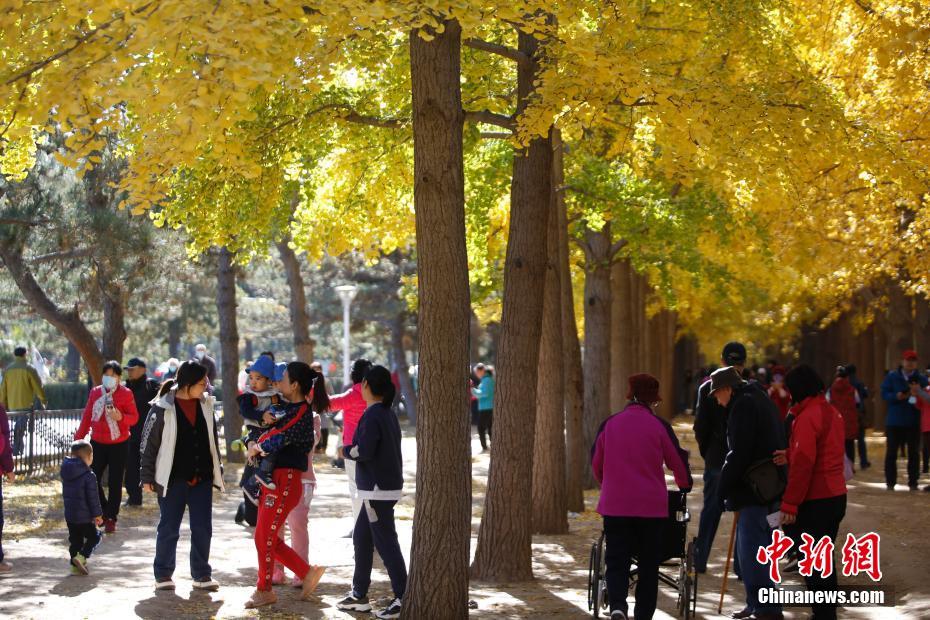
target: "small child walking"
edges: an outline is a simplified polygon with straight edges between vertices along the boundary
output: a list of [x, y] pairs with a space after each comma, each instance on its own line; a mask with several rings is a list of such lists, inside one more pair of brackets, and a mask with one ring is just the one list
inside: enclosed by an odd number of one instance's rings
[[97, 527], [103, 523], [102, 511], [96, 477], [90, 467], [93, 460], [93, 449], [89, 441], [79, 440], [71, 443], [71, 456], [64, 459], [60, 473], [62, 481], [65, 518], [69, 532], [71, 574], [88, 575], [87, 560], [98, 545], [102, 537]]

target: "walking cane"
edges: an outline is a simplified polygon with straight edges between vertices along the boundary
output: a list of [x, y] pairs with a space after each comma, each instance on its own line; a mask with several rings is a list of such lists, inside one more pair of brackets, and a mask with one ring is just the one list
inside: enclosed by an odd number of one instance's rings
[[722, 610], [724, 598], [727, 587], [729, 569], [734, 549], [735, 534], [739, 517], [739, 511], [735, 512], [728, 546], [728, 550], [722, 582], [720, 597], [718, 607], [718, 614], [722, 614]]

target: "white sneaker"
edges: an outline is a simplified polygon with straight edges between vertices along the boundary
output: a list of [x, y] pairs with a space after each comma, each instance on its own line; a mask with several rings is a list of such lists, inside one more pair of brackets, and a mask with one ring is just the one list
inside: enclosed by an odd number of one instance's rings
[[193, 581], [193, 587], [194, 589], [212, 592], [218, 591], [220, 585], [216, 581], [211, 578], [209, 578], [202, 580], [197, 580]]
[[401, 609], [401, 600], [395, 598], [388, 607], [377, 613], [375, 617], [379, 619], [395, 619], [400, 617]]
[[337, 609], [344, 611], [367, 613], [371, 611], [371, 606], [367, 597], [357, 597], [354, 592], [350, 592], [345, 598], [337, 603]]
[[155, 590], [175, 590], [175, 585], [172, 578], [168, 578], [166, 579], [158, 580], [155, 584]]

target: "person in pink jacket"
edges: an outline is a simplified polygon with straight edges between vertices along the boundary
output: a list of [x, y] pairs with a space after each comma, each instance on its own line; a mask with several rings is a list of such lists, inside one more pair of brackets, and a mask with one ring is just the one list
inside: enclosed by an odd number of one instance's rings
[[663, 526], [668, 517], [668, 493], [663, 465], [673, 472], [676, 484], [682, 490], [690, 490], [693, 484], [686, 451], [681, 448], [670, 424], [654, 414], [653, 409], [660, 401], [658, 379], [645, 373], [629, 377], [628, 405], [620, 412], [611, 416], [601, 425], [592, 452], [592, 467], [595, 479], [602, 485], [597, 511], [603, 516], [606, 539], [606, 579], [612, 620], [626, 620], [628, 612], [627, 598], [631, 557], [637, 557], [638, 579], [635, 596], [635, 616], [636, 620], [652, 618], [656, 607]]
[[[343, 411], [343, 425], [342, 446], [352, 445], [355, 432], [359, 422], [367, 407], [361, 391], [361, 384], [367, 372], [371, 369], [372, 363], [366, 359], [357, 359], [353, 362], [350, 377], [353, 383], [351, 388], [341, 394], [330, 397], [330, 411]], [[350, 459], [345, 459], [345, 469], [349, 484], [349, 490], [353, 514], [353, 525], [357, 520], [362, 504], [355, 481], [356, 463]]]

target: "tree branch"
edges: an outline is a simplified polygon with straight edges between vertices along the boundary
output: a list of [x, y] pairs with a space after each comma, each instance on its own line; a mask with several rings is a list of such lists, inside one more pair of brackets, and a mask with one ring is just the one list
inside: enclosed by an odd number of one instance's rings
[[498, 55], [516, 62], [520, 65], [529, 68], [532, 63], [532, 59], [524, 53], [514, 48], [476, 38], [466, 38], [461, 42], [464, 46]]
[[80, 258], [92, 255], [94, 249], [88, 248], [79, 248], [72, 250], [59, 252], [55, 252], [41, 255], [32, 258], [30, 262], [34, 264], [39, 264], [61, 259]]
[[609, 249], [609, 256], [611, 260], [625, 247], [629, 244], [626, 239], [621, 239], [611, 245]]
[[510, 130], [515, 129], [515, 123], [513, 117], [491, 112], [486, 109], [481, 111], [465, 111], [465, 120], [469, 122], [489, 124], [498, 126]]
[[0, 225], [36, 226], [48, 224], [49, 220], [45, 219], [33, 220], [29, 220], [17, 218], [0, 218]]
[[507, 140], [513, 137], [513, 134], [510, 132], [480, 132], [480, 138], [485, 139], [496, 139]]

